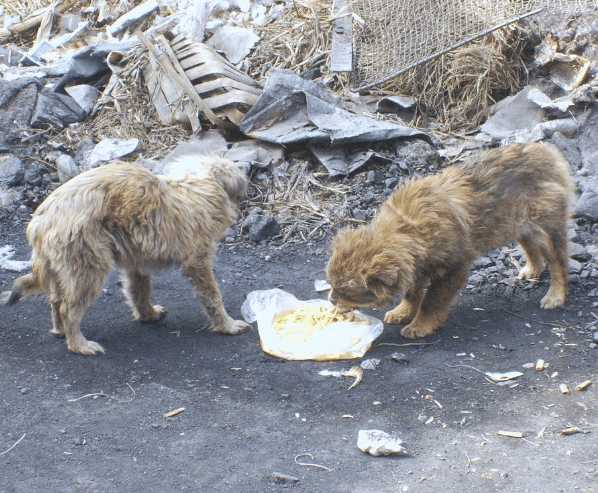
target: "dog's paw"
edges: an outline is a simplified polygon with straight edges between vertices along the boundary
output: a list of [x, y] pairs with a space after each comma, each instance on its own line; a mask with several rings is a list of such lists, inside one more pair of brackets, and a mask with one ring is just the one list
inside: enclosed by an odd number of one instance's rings
[[164, 307], [160, 305], [152, 305], [152, 311], [144, 316], [143, 318], [139, 317], [139, 321], [143, 323], [152, 323], [160, 321], [166, 317], [168, 310]]
[[401, 335], [406, 338], [412, 339], [421, 338], [429, 336], [433, 334], [437, 331], [438, 327], [437, 325], [429, 324], [421, 322], [417, 323], [415, 321], [404, 327], [401, 331]]
[[69, 351], [80, 354], [85, 355], [95, 355], [98, 353], [105, 353], [104, 348], [100, 344], [93, 341], [87, 340], [83, 338], [78, 340], [76, 344], [69, 344], [68, 347]]
[[63, 331], [60, 331], [54, 328], [50, 329], [49, 333], [53, 336], [61, 338], [65, 337], [65, 335]]
[[399, 305], [399, 306], [387, 312], [384, 317], [384, 323], [389, 324], [396, 325], [406, 323], [410, 321], [413, 318], [410, 307], [407, 307]]
[[211, 330], [220, 333], [230, 335], [235, 335], [243, 333], [247, 331], [251, 328], [251, 325], [241, 320], [235, 320], [231, 318], [227, 322], [224, 326], [219, 327], [214, 325]]
[[555, 309], [564, 306], [565, 302], [565, 297], [563, 294], [551, 292], [550, 288], [546, 295], [542, 299], [540, 303], [541, 308], [546, 309]]

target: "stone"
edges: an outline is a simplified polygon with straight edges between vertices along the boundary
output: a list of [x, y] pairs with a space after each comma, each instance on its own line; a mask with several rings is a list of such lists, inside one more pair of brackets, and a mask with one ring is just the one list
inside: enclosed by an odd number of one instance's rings
[[380, 173], [375, 170], [371, 170], [367, 173], [366, 182], [367, 183], [372, 184], [376, 183], [381, 180]]
[[590, 244], [585, 246], [586, 250], [593, 258], [598, 258], [598, 245]]
[[385, 183], [385, 187], [387, 191], [391, 191], [392, 192], [395, 188], [399, 181], [397, 178], [391, 177], [392, 178], [387, 178], [384, 183]]
[[391, 354], [391, 359], [396, 362], [402, 364], [408, 364], [409, 360], [405, 354], [406, 353], [397, 352], [395, 352]]
[[66, 154], [60, 154], [56, 160], [57, 171], [60, 183], [64, 183], [75, 176], [79, 174], [81, 171], [74, 159], [70, 155]]
[[356, 208], [352, 210], [352, 214], [353, 218], [364, 221], [366, 221], [368, 216], [368, 210]]
[[594, 222], [598, 221], [598, 176], [587, 180], [584, 184], [584, 188], [582, 194], [578, 199], [575, 208], [575, 216], [587, 218]]
[[252, 241], [259, 242], [272, 238], [280, 233], [280, 226], [274, 217], [267, 215], [262, 210], [256, 211], [254, 210], [248, 215], [243, 223], [243, 228], [248, 231], [249, 236]]
[[52, 126], [59, 128], [64, 128], [70, 124], [83, 120], [87, 115], [74, 99], [67, 95], [56, 93], [47, 89], [43, 89], [38, 95], [35, 108], [32, 115], [30, 125], [34, 128], [45, 128]]
[[583, 167], [591, 176], [598, 179], [598, 140], [596, 137], [598, 130], [598, 112], [595, 108], [592, 113], [585, 123], [579, 137], [578, 142], [579, 149], [580, 149]]
[[124, 157], [131, 154], [137, 150], [139, 146], [139, 139], [135, 138], [129, 139], [123, 139], [105, 138], [96, 145], [95, 146], [89, 155], [87, 165], [92, 168], [97, 166], [104, 162], [111, 161], [118, 158]]
[[100, 91], [93, 86], [82, 84], [84, 85], [76, 85], [65, 88], [65, 90], [69, 96], [71, 96], [84, 112], [89, 115], [93, 109], [100, 95]]
[[586, 262], [584, 261], [590, 260], [591, 256], [586, 249], [586, 248], [578, 243], [569, 243], [569, 255], [571, 258], [581, 262]]
[[570, 166], [571, 173], [575, 173], [582, 165], [582, 159], [580, 151], [577, 144], [577, 139], [568, 138], [559, 132], [555, 132], [551, 137], [550, 142], [557, 146], [565, 156]]
[[583, 268], [583, 265], [579, 262], [573, 259], [569, 259], [569, 264], [568, 266], [570, 275], [571, 274], [576, 274], [580, 273]]
[[28, 185], [38, 186], [42, 184], [42, 179], [44, 175], [48, 172], [44, 167], [35, 163], [31, 163], [25, 170], [24, 176], [24, 180]]
[[493, 261], [488, 257], [486, 256], [482, 256], [475, 260], [473, 264], [474, 268], [485, 268], [493, 265]]
[[24, 179], [25, 170], [23, 162], [15, 156], [10, 154], [8, 155], [0, 155], [0, 186], [7, 187], [14, 187], [22, 184]]

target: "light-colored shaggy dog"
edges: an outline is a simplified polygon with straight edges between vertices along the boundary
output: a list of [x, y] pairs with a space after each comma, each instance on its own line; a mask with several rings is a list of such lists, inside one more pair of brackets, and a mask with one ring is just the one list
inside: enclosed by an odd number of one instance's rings
[[4, 293], [5, 303], [14, 304], [23, 296], [39, 293], [48, 294], [53, 324], [51, 334], [65, 336], [68, 350], [89, 356], [104, 351], [100, 344], [86, 339], [80, 331], [80, 323], [87, 309], [100, 294], [107, 275], [115, 265], [123, 272], [124, 292], [136, 319], [145, 322], [159, 321], [167, 312], [161, 305], [151, 305], [150, 272], [179, 265], [195, 287], [216, 332], [235, 335], [250, 328], [245, 322], [232, 319], [225, 310], [221, 294], [213, 272], [213, 262], [218, 242], [237, 218], [239, 203], [246, 193], [247, 183], [245, 173], [230, 161], [216, 157], [187, 155], [177, 157], [183, 169], [200, 169], [200, 174], [171, 178], [156, 176], [139, 165], [117, 162], [88, 171], [72, 179], [55, 190], [36, 210], [27, 228], [27, 237], [32, 249], [32, 272], [17, 279], [11, 292]]
[[439, 174], [411, 181], [399, 187], [382, 206], [372, 224], [340, 232], [335, 238], [327, 273], [331, 285], [330, 300], [342, 309], [384, 305], [392, 302], [395, 295], [402, 295], [401, 303], [385, 315], [385, 323], [406, 325], [400, 333], [407, 338], [423, 337], [434, 333], [447, 319], [450, 306], [462, 286], [466, 283], [471, 265], [476, 258], [513, 240], [518, 242], [526, 254], [527, 262], [518, 275], [520, 279], [535, 279], [541, 275], [547, 263], [551, 277], [550, 288], [541, 301], [541, 306], [546, 309], [561, 307], [566, 301], [568, 284], [567, 223], [573, 186], [567, 161], [556, 147], [550, 144], [535, 143], [514, 145], [488, 151], [466, 165], [449, 167]]

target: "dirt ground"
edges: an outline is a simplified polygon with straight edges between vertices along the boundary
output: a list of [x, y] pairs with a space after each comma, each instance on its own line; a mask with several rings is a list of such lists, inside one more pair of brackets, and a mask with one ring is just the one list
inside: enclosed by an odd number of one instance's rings
[[[84, 357], [67, 353], [64, 342], [49, 335], [50, 314], [43, 298], [0, 310], [0, 491], [8, 493], [61, 492], [269, 492], [273, 491], [382, 493], [387, 492], [589, 492], [598, 490], [598, 350], [591, 348], [593, 308], [584, 284], [575, 284], [567, 309], [548, 313], [537, 306], [548, 285], [512, 294], [463, 294], [444, 330], [426, 346], [375, 346], [367, 356], [382, 359], [378, 369], [365, 372], [363, 383], [348, 392], [349, 380], [318, 376], [318, 370], [348, 368], [352, 363], [282, 362], [261, 352], [256, 331], [232, 338], [206, 332], [204, 316], [185, 279], [177, 271], [156, 275], [154, 299], [170, 309], [166, 320], [152, 327], [133, 322], [112, 275], [104, 293], [85, 318], [82, 331], [107, 349], [105, 356]], [[323, 275], [328, 243], [283, 248], [223, 245], [217, 267], [227, 307], [235, 317], [247, 292], [279, 286], [303, 298], [314, 298], [313, 281]], [[373, 458], [357, 450], [356, 442], [359, 429], [379, 429], [400, 434], [411, 456], [396, 458]], [[0, 241], [17, 247], [17, 259], [29, 258], [21, 224], [0, 224]], [[525, 375], [505, 386], [493, 384], [471, 368], [447, 366], [469, 365], [483, 371], [521, 370]], [[587, 391], [561, 395], [558, 384], [573, 386], [587, 378], [596, 382]], [[378, 343], [405, 344], [397, 328], [388, 326]], [[550, 366], [542, 373], [521, 366], [543, 358]], [[16, 274], [0, 270], [0, 290], [8, 289]], [[275, 472], [296, 476], [298, 483], [276, 483], [271, 476]], [[558, 431], [572, 425], [590, 433], [562, 437]], [[522, 431], [525, 438], [498, 437], [498, 430]], [[162, 413], [183, 406], [184, 413], [166, 420]], [[317, 463], [331, 470], [296, 464], [295, 457], [306, 452], [297, 461]], [[398, 350], [409, 362], [397, 363], [390, 356]]]

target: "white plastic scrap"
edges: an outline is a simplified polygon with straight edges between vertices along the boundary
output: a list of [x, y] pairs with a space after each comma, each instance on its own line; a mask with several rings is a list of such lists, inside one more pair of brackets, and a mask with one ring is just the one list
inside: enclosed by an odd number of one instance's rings
[[357, 447], [363, 452], [373, 456], [403, 455], [407, 455], [407, 451], [402, 445], [403, 441], [395, 435], [391, 435], [381, 430], [359, 430], [357, 442]]
[[343, 377], [350, 377], [354, 378], [353, 383], [349, 386], [347, 390], [350, 390], [358, 385], [362, 381], [363, 377], [363, 368], [355, 366], [347, 370], [338, 371], [332, 370], [321, 370], [318, 374], [322, 376], [330, 376], [338, 378]]
[[3, 269], [15, 272], [19, 272], [27, 269], [31, 267], [31, 261], [23, 261], [13, 260], [12, 258], [15, 254], [15, 250], [13, 246], [9, 245], [4, 246], [0, 247], [0, 268]]
[[510, 372], [485, 372], [486, 376], [495, 382], [503, 382], [515, 379], [523, 375], [523, 373], [516, 371], [512, 371]]
[[325, 280], [316, 279], [315, 281], [314, 279], [314, 290], [317, 292], [322, 292], [327, 291], [331, 289], [331, 285]]

